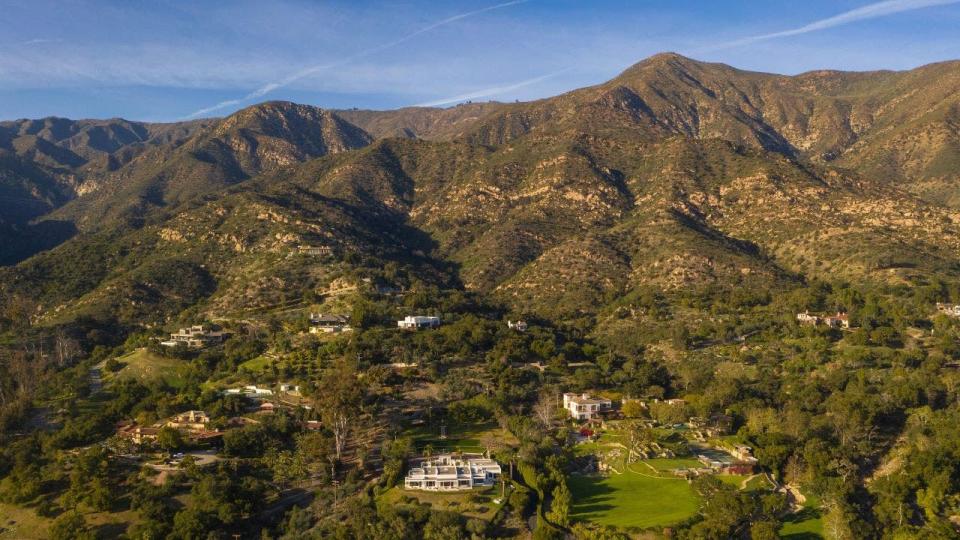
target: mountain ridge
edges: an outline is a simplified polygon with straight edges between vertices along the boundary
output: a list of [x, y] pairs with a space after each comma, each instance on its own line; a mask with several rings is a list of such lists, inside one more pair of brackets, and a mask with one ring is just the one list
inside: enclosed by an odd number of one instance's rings
[[[52, 211], [14, 223], [14, 234], [44, 223], [76, 228], [74, 239], [0, 272], [11, 291], [34, 295], [52, 320], [128, 298], [139, 317], [168, 316], [194, 301], [231, 309], [273, 292], [254, 288], [241, 293], [232, 285], [244, 271], [270, 282], [270, 271], [328, 272], [329, 261], [307, 270], [295, 255], [299, 244], [323, 243], [337, 250], [338, 264], [375, 266], [390, 261], [434, 283], [452, 284], [496, 298], [514, 309], [552, 318], [597, 316], [610, 308], [612, 298], [634, 295], [647, 288], [782, 287], [810, 278], [864, 279], [898, 284], [960, 274], [956, 174], [951, 164], [960, 154], [956, 127], [960, 112], [960, 63], [948, 63], [906, 72], [843, 73], [813, 72], [792, 77], [749, 72], [665, 53], [638, 63], [605, 83], [528, 103], [469, 104], [446, 109], [404, 109], [389, 112], [333, 111], [278, 100], [254, 105], [217, 121], [165, 128], [172, 141], [149, 145], [138, 139], [109, 153], [118, 165], [75, 179], [90, 191], [66, 201], [40, 189], [51, 166], [27, 151], [7, 150], [9, 158], [32, 169], [37, 178], [9, 176], [7, 182], [48, 200]], [[179, 268], [196, 291], [185, 304], [163, 304], [164, 292], [144, 293], [136, 275], [157, 283], [164, 267]], [[29, 124], [36, 148], [72, 133], [58, 122]], [[79, 276], [62, 275], [67, 264], [86, 270]], [[62, 168], [64, 178], [82, 174], [82, 168]], [[52, 280], [70, 284], [50, 289], [41, 284]]]

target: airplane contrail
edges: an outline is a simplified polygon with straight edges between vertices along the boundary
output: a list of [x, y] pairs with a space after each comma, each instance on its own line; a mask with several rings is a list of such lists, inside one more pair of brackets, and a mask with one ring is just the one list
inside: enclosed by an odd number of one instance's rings
[[697, 52], [704, 52], [735, 47], [778, 38], [800, 35], [862, 20], [870, 19], [903, 12], [956, 3], [960, 0], [886, 0], [864, 6], [796, 28], [777, 32], [752, 36], [720, 44], [702, 49]]
[[565, 69], [543, 75], [508, 85], [498, 86], [446, 98], [413, 105], [415, 107], [434, 107], [442, 105], [502, 94], [517, 89], [528, 86], [559, 75], [568, 71], [573, 68], [565, 68]]
[[187, 119], [194, 118], [224, 108], [262, 97], [275, 90], [286, 86], [306, 77], [322, 71], [345, 65], [355, 60], [396, 46], [427, 32], [460, 20], [495, 10], [528, 2], [532, 0], [514, 0], [502, 3], [448, 17], [430, 24], [395, 40], [355, 53], [335, 62], [307, 67], [278, 81], [268, 83], [240, 98], [223, 101], [211, 106], [196, 111], [185, 117]]

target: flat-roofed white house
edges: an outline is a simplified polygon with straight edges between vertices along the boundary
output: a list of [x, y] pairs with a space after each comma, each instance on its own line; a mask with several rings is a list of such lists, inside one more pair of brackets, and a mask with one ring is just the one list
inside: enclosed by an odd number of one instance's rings
[[413, 330], [425, 328], [435, 328], [440, 326], [440, 321], [439, 317], [431, 316], [406, 316], [403, 320], [397, 321], [397, 327], [404, 329], [413, 329]]
[[441, 491], [464, 491], [476, 488], [493, 486], [498, 482], [502, 472], [501, 467], [495, 460], [486, 458], [479, 454], [466, 454], [458, 456], [451, 454], [443, 454], [430, 458], [425, 458], [414, 461], [405, 478], [404, 487], [410, 490]]
[[524, 332], [528, 329], [528, 325], [524, 320], [513, 321], [508, 320], [508, 328], [515, 330], [519, 332]]
[[176, 333], [172, 333], [169, 340], [161, 341], [160, 344], [167, 347], [174, 347], [182, 343], [191, 348], [202, 348], [221, 343], [228, 337], [228, 333], [221, 331], [215, 331], [203, 325], [196, 325], [186, 328], [182, 328]]
[[612, 401], [604, 398], [593, 398], [587, 393], [580, 394], [570, 393], [563, 394], [563, 406], [575, 420], [590, 420], [601, 413], [612, 409]]

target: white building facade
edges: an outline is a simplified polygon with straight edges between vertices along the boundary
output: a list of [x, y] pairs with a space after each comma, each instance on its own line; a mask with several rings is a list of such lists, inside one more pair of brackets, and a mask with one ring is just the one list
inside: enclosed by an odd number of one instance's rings
[[397, 321], [397, 327], [404, 329], [414, 329], [412, 330], [427, 328], [435, 328], [440, 326], [440, 321], [439, 317], [429, 316], [406, 316], [403, 320]]
[[410, 490], [441, 491], [466, 491], [475, 488], [494, 486], [499, 480], [502, 472], [501, 467], [495, 460], [485, 458], [480, 455], [472, 455], [454, 456], [450, 454], [446, 454], [419, 460], [410, 469], [405, 477], [404, 488]]
[[575, 420], [590, 420], [597, 416], [602, 412], [608, 411], [612, 409], [612, 401], [604, 398], [593, 398], [588, 394], [583, 394], [565, 393], [563, 396], [563, 406]]

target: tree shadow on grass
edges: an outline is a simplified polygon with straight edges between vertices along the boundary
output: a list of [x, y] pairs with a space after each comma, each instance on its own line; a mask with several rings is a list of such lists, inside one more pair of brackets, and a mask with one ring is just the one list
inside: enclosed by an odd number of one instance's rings
[[602, 483], [602, 479], [598, 477], [581, 477], [572, 483], [573, 501], [572, 515], [577, 518], [584, 519], [595, 517], [616, 509], [616, 505], [610, 503], [614, 500], [615, 489]]
[[[801, 523], [805, 521], [820, 519], [823, 513], [817, 508], [805, 507], [801, 510], [784, 518], [784, 525], [794, 523]], [[781, 534], [781, 538], [792, 540], [822, 540], [824, 536], [811, 532], [796, 532], [792, 533]]]

